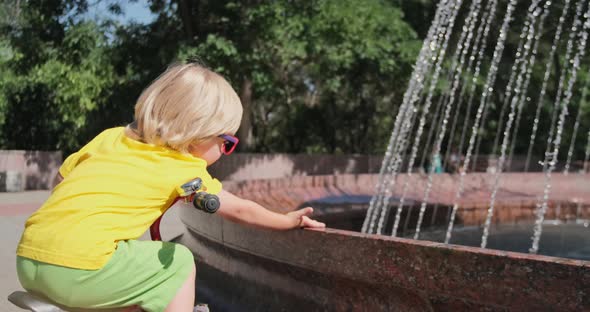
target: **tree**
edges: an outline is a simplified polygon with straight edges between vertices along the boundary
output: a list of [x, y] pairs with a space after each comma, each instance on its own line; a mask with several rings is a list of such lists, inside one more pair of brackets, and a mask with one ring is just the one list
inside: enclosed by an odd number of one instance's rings
[[100, 106], [110, 91], [113, 82], [112, 68], [105, 53], [106, 39], [96, 24], [90, 22], [76, 21], [71, 15], [84, 9], [86, 2], [74, 1], [26, 1], [21, 8], [22, 20], [20, 24], [4, 25], [7, 35], [3, 38], [10, 43], [11, 53], [0, 65], [4, 72], [1, 98], [3, 102], [1, 130], [3, 139], [2, 148], [15, 149], [60, 149], [68, 152], [78, 147], [88, 139], [84, 134], [88, 113]]
[[[299, 129], [300, 134], [292, 136], [293, 141], [302, 133], [301, 138], [316, 137], [316, 142], [309, 142], [304, 143], [309, 151], [356, 153], [364, 153], [380, 151], [386, 147], [395, 114], [399, 105], [418, 50], [421, 43], [412, 29], [403, 19], [403, 14], [400, 9], [379, 1], [367, 1], [360, 7], [356, 1], [322, 1], [311, 9], [316, 11], [308, 20], [307, 30], [300, 40], [306, 43], [308, 57], [305, 63], [305, 70], [308, 74], [305, 82], [311, 91], [307, 104], [298, 108], [303, 120], [294, 120], [294, 126], [288, 128]], [[305, 126], [306, 120], [315, 114], [317, 122], [312, 122]], [[304, 146], [294, 146], [295, 150], [305, 148]]]
[[[6, 107], [2, 111], [9, 117], [2, 127], [6, 147], [73, 149], [102, 129], [131, 121], [134, 102], [144, 88], [175, 60], [200, 59], [227, 78], [238, 92], [244, 107], [244, 119], [239, 133], [246, 151], [275, 152], [346, 152], [373, 153], [385, 149], [393, 119], [420, 44], [415, 32], [404, 20], [403, 12], [394, 1], [367, 0], [361, 4], [353, 1], [319, 0], [304, 2], [282, 0], [276, 1], [150, 1], [150, 8], [158, 17], [148, 24], [120, 24], [108, 19], [100, 24], [85, 22], [80, 14], [89, 7], [83, 0], [48, 1], [28, 1], [22, 6], [23, 26], [9, 28], [7, 39], [14, 55], [0, 66], [15, 76], [1, 94]], [[117, 0], [111, 2], [112, 12], [121, 12]], [[26, 120], [34, 111], [39, 120]], [[66, 139], [72, 133], [78, 134], [74, 139]], [[18, 137], [23, 143], [15, 143]]]
[[[182, 49], [181, 56], [199, 55], [207, 59], [214, 69], [226, 74], [238, 89], [244, 108], [244, 115], [240, 135], [251, 150], [267, 151], [368, 152], [386, 141], [392, 113], [400, 100], [405, 83], [403, 78], [408, 76], [420, 43], [412, 29], [404, 22], [401, 10], [379, 1], [367, 1], [360, 7], [356, 1], [326, 1], [309, 2], [263, 1], [252, 4], [231, 2], [205, 10], [219, 19], [210, 28], [217, 33], [209, 33], [202, 39], [204, 25], [185, 26], [187, 36], [191, 34], [198, 39], [188, 41]], [[318, 123], [311, 122], [314, 126], [302, 126], [310, 116], [318, 113], [331, 116]], [[190, 12], [196, 13], [204, 11], [193, 7]], [[224, 27], [229, 22], [240, 27]], [[322, 123], [325, 127], [314, 128]], [[181, 16], [190, 14], [182, 11]], [[372, 135], [379, 139], [369, 139]]]

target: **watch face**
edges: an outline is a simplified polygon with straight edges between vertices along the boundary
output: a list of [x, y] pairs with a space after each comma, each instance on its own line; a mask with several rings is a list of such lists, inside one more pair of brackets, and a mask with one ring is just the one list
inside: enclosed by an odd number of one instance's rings
[[202, 184], [202, 180], [200, 178], [196, 178], [196, 179], [190, 181], [184, 184], [180, 187], [181, 189], [181, 196], [187, 196], [192, 194], [201, 189]]

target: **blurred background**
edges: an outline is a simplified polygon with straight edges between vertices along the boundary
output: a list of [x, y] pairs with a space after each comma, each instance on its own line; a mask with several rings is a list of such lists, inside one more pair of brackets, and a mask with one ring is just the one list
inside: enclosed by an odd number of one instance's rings
[[[174, 61], [198, 60], [224, 75], [232, 84], [241, 98], [245, 111], [239, 134], [241, 152], [268, 153], [341, 154], [384, 154], [394, 121], [423, 40], [431, 23], [437, 2], [432, 0], [327, 0], [295, 1], [289, 0], [225, 1], [153, 0], [124, 1], [110, 0], [3, 0], [0, 4], [0, 150], [59, 150], [67, 156], [105, 128], [132, 122], [133, 106], [141, 91]], [[583, 159], [590, 125], [590, 106], [587, 101], [588, 63], [586, 55], [570, 106], [571, 118], [579, 111], [579, 135], [573, 136], [573, 121], [565, 125], [563, 143], [574, 139], [573, 159]], [[502, 90], [508, 83], [525, 16], [519, 13], [512, 22], [496, 83], [496, 90]], [[505, 93], [492, 92], [488, 121], [479, 131], [479, 153], [489, 154], [493, 149]], [[566, 46], [563, 39], [553, 60], [553, 74], [541, 107], [540, 129], [548, 127], [558, 82], [555, 76], [567, 62], [563, 57]], [[549, 15], [539, 48], [539, 59], [549, 54], [562, 2], [558, 1]], [[526, 154], [535, 105], [524, 105], [522, 128], [514, 143], [515, 154]], [[535, 100], [545, 72], [545, 62], [538, 62], [532, 69], [529, 96]], [[441, 100], [450, 81], [440, 79], [434, 92], [433, 103]], [[464, 81], [478, 85], [474, 97], [479, 97], [485, 76], [470, 82], [468, 70]], [[492, 56], [494, 44], [489, 43], [484, 52], [484, 65]], [[546, 142], [549, 131], [540, 131], [536, 142]], [[437, 117], [432, 111], [426, 124], [435, 127]], [[545, 144], [536, 144], [534, 154], [539, 155], [545, 151]], [[448, 55], [456, 48], [456, 38], [451, 38]], [[490, 38], [497, 38], [499, 26], [491, 29]], [[501, 15], [508, 2], [501, 0], [498, 6]], [[444, 61], [443, 72], [450, 71], [450, 61]], [[518, 3], [520, 13], [527, 8], [528, 3]], [[467, 114], [463, 107], [458, 120]]]
[[435, 1], [360, 1], [231, 1], [141, 0], [137, 1], [95, 0], [4, 0], [0, 4], [0, 149], [37, 150], [60, 150], [67, 156], [105, 128], [132, 122], [134, 104], [141, 91], [174, 61], [199, 60], [226, 77], [241, 97], [245, 110], [240, 136], [242, 152], [327, 153], [380, 153], [385, 150], [395, 116], [417, 55], [435, 9]]

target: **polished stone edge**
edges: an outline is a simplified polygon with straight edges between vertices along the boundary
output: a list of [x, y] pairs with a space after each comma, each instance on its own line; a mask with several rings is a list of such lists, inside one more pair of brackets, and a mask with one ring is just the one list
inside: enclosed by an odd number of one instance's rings
[[[379, 299], [375, 308], [390, 305], [400, 305], [407, 301], [426, 309], [442, 309], [442, 305], [465, 307], [480, 306], [513, 309], [556, 309], [562, 311], [578, 311], [590, 308], [590, 262], [442, 244], [429, 242], [379, 236], [332, 229], [320, 230], [296, 230], [281, 232], [258, 230], [227, 222], [216, 216], [207, 215], [191, 209], [182, 209], [181, 218], [188, 228], [187, 245], [197, 253], [202, 253], [205, 262], [221, 271], [234, 275], [240, 275], [247, 279], [255, 264], [240, 265], [241, 258], [253, 256], [265, 260], [270, 269], [279, 272], [290, 269], [280, 267], [298, 268], [330, 285], [352, 283], [361, 288], [349, 295], [359, 295], [353, 301], [369, 306], [372, 302], [371, 293], [383, 288], [392, 291], [390, 303], [387, 296]], [[211, 241], [224, 250], [223, 257], [208, 260], [208, 255], [213, 248], [196, 248], [194, 241]], [[296, 294], [301, 285], [282, 282], [276, 286], [277, 278], [261, 279], [272, 287], [297, 288], [289, 292]], [[323, 289], [330, 296], [340, 298], [338, 293]], [[262, 282], [259, 275], [255, 282]]]

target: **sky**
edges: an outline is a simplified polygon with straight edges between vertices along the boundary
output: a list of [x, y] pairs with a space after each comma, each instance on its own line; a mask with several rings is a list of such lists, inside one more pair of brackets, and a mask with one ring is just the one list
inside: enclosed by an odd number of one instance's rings
[[85, 17], [98, 20], [105, 17], [114, 17], [122, 23], [127, 24], [131, 22], [144, 23], [152, 22], [155, 17], [149, 9], [147, 0], [140, 0], [132, 2], [128, 1], [120, 1], [121, 6], [124, 14], [119, 16], [114, 15], [108, 11], [108, 5], [115, 1], [110, 0], [98, 0], [95, 5], [90, 5], [86, 14]]

